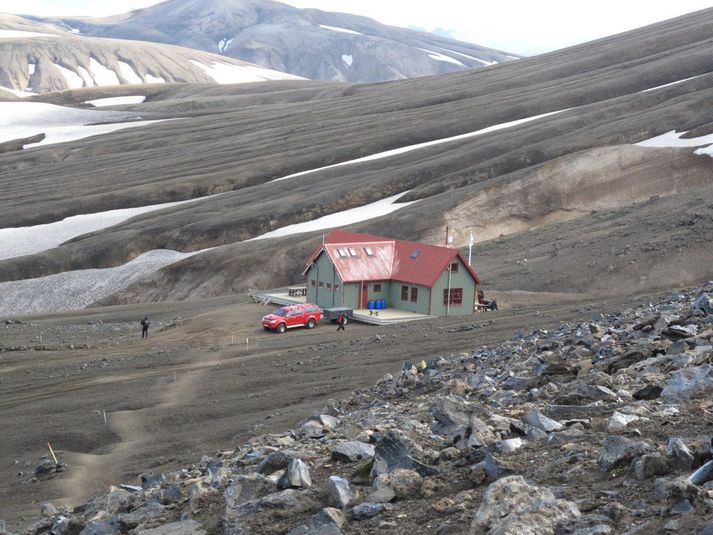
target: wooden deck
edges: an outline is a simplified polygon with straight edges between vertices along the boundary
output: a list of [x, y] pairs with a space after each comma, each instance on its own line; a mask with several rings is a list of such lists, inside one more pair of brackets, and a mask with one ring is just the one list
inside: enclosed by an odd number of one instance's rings
[[[432, 316], [414, 313], [391, 308], [370, 311], [369, 309], [355, 309], [353, 312], [353, 319], [362, 323], [377, 325], [385, 325], [423, 319], [432, 318]], [[306, 303], [306, 297], [297, 295], [290, 295], [289, 288], [282, 288], [263, 290], [258, 290], [250, 289], [249, 294], [254, 301], [265, 305], [272, 304], [283, 306], [293, 304]]]

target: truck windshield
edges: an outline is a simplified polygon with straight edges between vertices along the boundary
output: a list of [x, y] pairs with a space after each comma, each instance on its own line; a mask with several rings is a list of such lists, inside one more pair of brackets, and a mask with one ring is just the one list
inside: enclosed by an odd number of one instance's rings
[[286, 316], [287, 312], [284, 308], [282, 308], [275, 310], [273, 313], [273, 315], [279, 316], [281, 317]]

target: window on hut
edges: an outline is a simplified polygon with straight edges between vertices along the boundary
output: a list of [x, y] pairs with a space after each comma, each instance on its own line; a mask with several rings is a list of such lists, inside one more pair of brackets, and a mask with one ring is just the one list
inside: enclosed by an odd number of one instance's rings
[[462, 296], [463, 292], [462, 288], [452, 288], [450, 291], [450, 303], [448, 297], [448, 289], [443, 289], [443, 305], [462, 305]]

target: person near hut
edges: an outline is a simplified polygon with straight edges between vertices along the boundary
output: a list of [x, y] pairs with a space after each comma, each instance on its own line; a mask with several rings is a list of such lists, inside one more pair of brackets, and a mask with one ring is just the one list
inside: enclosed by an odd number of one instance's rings
[[143, 316], [145, 317], [140, 321], [140, 325], [142, 326], [142, 339], [144, 338], [148, 338], [148, 333], [150, 322], [147, 316]]

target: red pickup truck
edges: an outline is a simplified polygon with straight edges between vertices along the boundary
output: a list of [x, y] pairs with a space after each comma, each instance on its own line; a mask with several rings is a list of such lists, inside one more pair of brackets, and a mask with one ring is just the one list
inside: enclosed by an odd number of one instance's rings
[[263, 317], [262, 324], [264, 329], [276, 331], [279, 333], [284, 333], [286, 329], [296, 327], [306, 327], [310, 329], [314, 328], [322, 318], [322, 310], [315, 304], [308, 304], [290, 305], [279, 308], [272, 313]]

